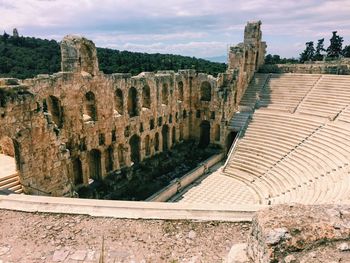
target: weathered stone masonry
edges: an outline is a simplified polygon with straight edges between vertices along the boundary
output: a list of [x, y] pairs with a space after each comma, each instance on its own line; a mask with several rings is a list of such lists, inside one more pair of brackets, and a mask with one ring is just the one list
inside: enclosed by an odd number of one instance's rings
[[84, 37], [66, 36], [61, 43], [62, 61], [62, 72], [51, 75], [40, 75], [35, 78], [22, 81], [11, 79], [1, 79], [0, 86], [0, 138], [9, 137], [14, 142], [18, 172], [25, 192], [29, 194], [48, 194], [56, 196], [71, 195], [75, 185], [86, 184], [92, 179], [102, 178], [110, 172], [143, 160], [158, 153], [171, 148], [175, 144], [183, 140], [191, 138], [198, 140], [201, 144], [215, 143], [226, 147], [226, 138], [230, 131], [225, 127], [237, 109], [238, 103], [255, 71], [263, 63], [266, 45], [261, 39], [260, 22], [248, 23], [245, 30], [244, 43], [230, 48], [228, 70], [217, 77], [191, 70], [169, 71], [162, 71], [155, 73], [142, 73], [137, 76], [126, 74], [117, 74], [106, 75], [99, 71], [95, 45]]

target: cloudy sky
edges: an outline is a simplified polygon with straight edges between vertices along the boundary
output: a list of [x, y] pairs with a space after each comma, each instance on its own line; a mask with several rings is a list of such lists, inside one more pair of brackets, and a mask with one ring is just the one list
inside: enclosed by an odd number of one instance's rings
[[337, 30], [344, 39], [346, 44], [350, 44], [350, 0], [0, 0], [0, 30], [11, 33], [13, 28], [17, 28], [20, 35], [31, 36], [60, 40], [67, 34], [76, 34], [83, 35], [95, 42], [97, 46], [125, 50], [155, 53], [170, 53], [200, 57], [209, 57], [225, 55], [228, 45], [236, 44], [242, 41], [244, 25], [250, 20], [262, 20], [263, 39], [268, 43], [268, 53], [278, 54], [288, 57], [297, 57], [304, 47], [306, 41], [319, 39], [324, 37], [327, 46], [332, 31]]

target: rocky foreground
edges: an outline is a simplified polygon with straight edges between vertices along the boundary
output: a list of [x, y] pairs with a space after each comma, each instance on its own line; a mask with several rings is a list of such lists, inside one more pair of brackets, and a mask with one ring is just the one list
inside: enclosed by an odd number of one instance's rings
[[149, 220], [134, 220], [107, 218], [97, 218], [81, 215], [30, 213], [0, 210], [0, 263], [11, 262], [98, 262], [103, 251], [104, 262], [222, 262], [227, 256], [232, 246], [245, 241], [249, 233], [250, 223], [202, 222]]

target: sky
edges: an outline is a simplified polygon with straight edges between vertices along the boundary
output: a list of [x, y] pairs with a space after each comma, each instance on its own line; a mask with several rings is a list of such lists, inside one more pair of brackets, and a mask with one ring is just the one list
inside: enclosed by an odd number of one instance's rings
[[344, 37], [344, 44], [350, 44], [350, 0], [173, 0], [0, 0], [0, 30], [12, 33], [13, 28], [17, 28], [20, 35], [60, 40], [67, 34], [73, 34], [82, 35], [89, 39], [93, 40], [98, 47], [107, 47], [115, 49], [153, 53], [168, 53], [199, 57], [205, 58], [226, 55], [228, 46], [237, 44], [243, 40], [243, 32], [245, 24], [249, 21], [262, 20], [263, 40], [267, 42], [268, 47], [267, 52], [273, 54], [278, 54], [284, 57], [298, 57], [304, 48], [307, 41], [312, 41], [316, 43], [318, 39], [325, 38], [325, 45], [328, 46], [332, 31], [338, 30], [338, 34]]

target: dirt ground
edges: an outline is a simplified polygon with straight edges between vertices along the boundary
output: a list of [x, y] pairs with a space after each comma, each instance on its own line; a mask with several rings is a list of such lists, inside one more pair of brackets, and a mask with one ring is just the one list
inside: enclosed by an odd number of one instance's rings
[[30, 213], [0, 210], [0, 263], [15, 262], [99, 262], [102, 253], [104, 262], [169, 262], [173, 263], [180, 262], [223, 262], [233, 244], [245, 242], [250, 228], [250, 223], [208, 222], [155, 220], [136, 220], [105, 218], [97, 218], [81, 215]]

